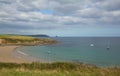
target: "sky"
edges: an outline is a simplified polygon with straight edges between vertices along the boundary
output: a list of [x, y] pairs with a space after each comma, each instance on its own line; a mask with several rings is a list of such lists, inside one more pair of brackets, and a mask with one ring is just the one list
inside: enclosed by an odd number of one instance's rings
[[96, 36], [120, 36], [120, 0], [0, 0], [0, 33], [3, 34], [46, 34], [52, 36]]

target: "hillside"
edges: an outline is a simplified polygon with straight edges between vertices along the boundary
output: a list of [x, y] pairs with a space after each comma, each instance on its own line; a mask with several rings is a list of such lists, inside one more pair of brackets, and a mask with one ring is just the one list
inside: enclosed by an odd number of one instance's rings
[[0, 34], [0, 45], [34, 45], [47, 44], [51, 44], [57, 42], [53, 40], [52, 39], [44, 38], [38, 38], [27, 36], [20, 35], [6, 34]]
[[14, 63], [0, 63], [1, 67], [0, 65], [0, 76], [120, 76], [120, 68], [116, 67], [110, 68], [101, 68], [97, 67], [84, 64], [80, 64], [68, 63], [62, 63], [58, 62], [54, 63], [42, 63], [34, 62], [29, 64], [27, 63], [20, 64]]

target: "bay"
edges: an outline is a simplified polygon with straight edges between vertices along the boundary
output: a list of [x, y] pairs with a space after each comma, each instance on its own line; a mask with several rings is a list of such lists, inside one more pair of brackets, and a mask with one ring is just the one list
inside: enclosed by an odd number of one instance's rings
[[58, 43], [57, 44], [42, 46], [26, 46], [21, 48], [23, 52], [27, 54], [36, 58], [44, 60], [50, 62], [78, 62], [82, 63], [95, 65], [98, 66], [120, 66], [120, 37], [53, 37], [55, 38], [51, 38], [58, 41]]

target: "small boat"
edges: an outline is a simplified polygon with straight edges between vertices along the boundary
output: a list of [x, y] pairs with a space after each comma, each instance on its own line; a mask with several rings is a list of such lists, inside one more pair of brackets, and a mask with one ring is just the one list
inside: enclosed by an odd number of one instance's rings
[[90, 44], [90, 46], [94, 46], [94, 44]]
[[106, 49], [109, 50], [110, 50], [110, 42], [108, 42]]
[[109, 50], [111, 48], [109, 46], [105, 49]]

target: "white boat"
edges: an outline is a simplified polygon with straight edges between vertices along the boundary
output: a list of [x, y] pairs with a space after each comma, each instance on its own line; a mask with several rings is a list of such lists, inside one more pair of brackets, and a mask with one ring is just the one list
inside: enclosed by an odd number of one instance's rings
[[90, 44], [90, 46], [94, 46], [94, 44]]

